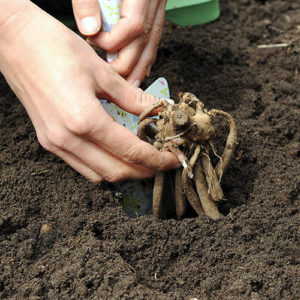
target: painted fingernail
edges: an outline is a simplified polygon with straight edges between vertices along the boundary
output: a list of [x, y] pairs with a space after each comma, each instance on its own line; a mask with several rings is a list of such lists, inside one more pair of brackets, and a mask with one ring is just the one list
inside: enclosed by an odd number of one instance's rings
[[135, 87], [139, 87], [140, 85], [140, 81], [139, 80], [135, 80], [133, 84]]
[[91, 35], [97, 33], [99, 29], [100, 25], [97, 18], [95, 17], [86, 17], [81, 20], [81, 27], [82, 33], [86, 34], [87, 35]]
[[153, 66], [149, 65], [146, 73], [146, 76], [149, 77], [151, 73], [151, 69], [152, 67]]

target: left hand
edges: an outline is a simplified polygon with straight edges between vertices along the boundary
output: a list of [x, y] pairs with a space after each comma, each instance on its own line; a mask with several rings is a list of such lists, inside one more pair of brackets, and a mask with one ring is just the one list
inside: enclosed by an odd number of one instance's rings
[[115, 72], [113, 68], [99, 57], [91, 47], [76, 34], [28, 0], [0, 0], [0, 4], [7, 9], [0, 13], [0, 70], [15, 93], [26, 109], [36, 130], [37, 136], [42, 146], [60, 157], [81, 174], [93, 182], [99, 182], [103, 180], [114, 182], [129, 179], [136, 179], [152, 177], [155, 172], [173, 168], [178, 166], [178, 160], [172, 153], [165, 151], [159, 151], [151, 145], [139, 139], [135, 134], [113, 120], [105, 111], [98, 99], [108, 99], [123, 109], [132, 113], [138, 115], [157, 100], [157, 99], [130, 84]]
[[[97, 0], [72, 0], [74, 13], [79, 30], [83, 35], [88, 36], [88, 42], [94, 46], [101, 48], [108, 52], [118, 52], [118, 58], [110, 63], [116, 71], [137, 87], [146, 75], [150, 75], [151, 68], [155, 60], [157, 49], [161, 36], [164, 19], [166, 0], [123, 0], [121, 10], [121, 19], [113, 28], [111, 32], [100, 32], [101, 17], [98, 2]], [[90, 25], [90, 31], [85, 29], [86, 24]]]

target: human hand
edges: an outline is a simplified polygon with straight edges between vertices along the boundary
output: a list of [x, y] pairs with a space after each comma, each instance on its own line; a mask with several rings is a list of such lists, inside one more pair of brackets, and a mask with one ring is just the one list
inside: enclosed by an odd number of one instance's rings
[[111, 66], [99, 58], [91, 47], [82, 39], [66, 27], [27, 0], [18, 0], [26, 3], [26, 7], [12, 16], [5, 22], [0, 22], [0, 69], [11, 87], [26, 108], [36, 130], [38, 138], [42, 146], [60, 157], [76, 170], [90, 180], [96, 182], [107, 180], [112, 182], [128, 179], [151, 177], [155, 171], [171, 168], [177, 165], [177, 158], [169, 152], [160, 152], [151, 145], [140, 140], [136, 135], [117, 123], [106, 113], [97, 97], [110, 100], [129, 112], [138, 114], [155, 101], [155, 98], [134, 87], [115, 72]]
[[[127, 78], [127, 80], [137, 86], [139, 85], [146, 75], [150, 75], [151, 68], [155, 60], [157, 49], [161, 36], [164, 19], [166, 0], [124, 0], [121, 9], [121, 20], [112, 28], [111, 32], [99, 32], [101, 19], [100, 12], [97, 0], [72, 0], [74, 13], [78, 27], [81, 33], [89, 37], [88, 42], [94, 46], [101, 48], [108, 52], [118, 52], [118, 58], [110, 63], [119, 74]], [[91, 30], [84, 29], [88, 23]]]

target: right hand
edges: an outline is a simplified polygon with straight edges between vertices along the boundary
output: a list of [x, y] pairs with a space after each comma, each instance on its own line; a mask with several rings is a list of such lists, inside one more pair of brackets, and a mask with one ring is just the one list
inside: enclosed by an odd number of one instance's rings
[[108, 52], [118, 52], [118, 58], [110, 63], [118, 73], [137, 86], [140, 84], [146, 75], [150, 75], [151, 68], [155, 60], [158, 46], [161, 36], [167, 0], [123, 0], [121, 8], [121, 19], [115, 24], [110, 32], [99, 32], [101, 22], [101, 18], [98, 0], [72, 0], [73, 9], [78, 28], [82, 34], [88, 37], [88, 42]]
[[140, 140], [137, 136], [122, 126], [113, 121], [103, 108], [98, 99], [103, 98], [110, 100], [122, 108], [134, 114], [139, 114], [157, 99], [134, 87], [116, 73], [111, 66], [99, 58], [92, 48], [82, 39], [62, 24], [44, 12], [28, 0], [18, 1], [26, 3], [26, 7], [17, 12], [5, 22], [0, 22], [0, 69], [11, 87], [26, 108], [36, 130], [38, 138], [42, 146], [59, 156], [80, 173], [93, 182], [99, 182], [103, 180], [114, 182], [126, 179], [136, 179], [150, 177], [157, 171], [172, 168], [178, 165], [178, 160], [172, 153], [159, 151], [149, 144]]

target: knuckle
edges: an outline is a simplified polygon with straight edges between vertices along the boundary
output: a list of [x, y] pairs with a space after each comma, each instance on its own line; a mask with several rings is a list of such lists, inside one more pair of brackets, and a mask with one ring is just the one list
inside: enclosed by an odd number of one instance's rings
[[68, 130], [74, 134], [79, 135], [87, 135], [90, 133], [91, 129], [90, 120], [87, 116], [82, 113], [71, 113], [68, 118], [68, 121], [66, 125]]
[[46, 135], [40, 134], [42, 133], [37, 132], [37, 138], [41, 146], [48, 151], [53, 152], [55, 147], [53, 144], [51, 144]]
[[118, 170], [114, 173], [108, 174], [104, 177], [108, 182], [115, 183], [122, 181], [129, 178], [129, 173], [124, 170]]
[[48, 141], [49, 144], [55, 147], [54, 148], [54, 149], [58, 148], [61, 149], [65, 148], [65, 147], [67, 143], [68, 138], [66, 133], [62, 131], [58, 130], [57, 130], [49, 133], [47, 137]]
[[142, 34], [144, 31], [144, 21], [142, 17], [137, 17], [133, 19], [132, 18], [131, 25], [131, 31], [137, 35]]
[[77, 10], [82, 12], [84, 13], [88, 11], [86, 10], [91, 10], [97, 8], [97, 1], [95, 0], [73, 0], [73, 6], [76, 7]]
[[105, 71], [107, 74], [107, 75], [108, 81], [110, 77], [115, 76], [113, 77], [117, 76], [117, 74], [115, 70], [112, 66], [108, 64], [107, 66], [106, 64], [106, 68]]
[[[123, 65], [120, 63], [121, 64], [117, 63], [119, 64], [114, 64], [113, 66], [109, 64], [106, 64], [105, 67], [101, 66], [97, 68], [96, 68], [95, 72], [96, 76], [95, 75], [96, 80], [99, 79], [99, 84], [100, 88], [104, 86], [109, 86], [113, 79], [114, 80], [119, 80], [119, 74], [118, 69], [119, 65]], [[115, 63], [115, 61], [112, 62]]]
[[[123, 76], [123, 77], [127, 75], [132, 71], [134, 62], [132, 58], [127, 58], [123, 57], [119, 59], [121, 60], [115, 61], [113, 63], [113, 67], [111, 66], [113, 74], [112, 72], [111, 77], [114, 76], [114, 78], [117, 74]], [[107, 77], [107, 81], [108, 79], [110, 77]]]
[[143, 31], [143, 35], [145, 40], [149, 40], [148, 39], [152, 30], [152, 24], [150, 24], [146, 22], [145, 24], [144, 22]]
[[100, 176], [96, 174], [90, 174], [84, 177], [88, 178], [86, 179], [89, 181], [93, 183], [101, 183], [103, 180], [104, 179]]
[[119, 75], [124, 76], [122, 77], [129, 75], [132, 69], [132, 66], [130, 61], [125, 61], [127, 62], [124, 62], [116, 67], [117, 70]]
[[153, 35], [152, 39], [155, 44], [158, 44], [160, 41], [162, 33], [162, 27], [157, 25], [154, 25], [152, 29]]
[[143, 153], [139, 147], [132, 147], [132, 148], [127, 150], [121, 155], [121, 159], [126, 162], [130, 164], [141, 164], [144, 162], [145, 158], [143, 154]]
[[64, 130], [52, 128], [48, 128], [46, 134], [42, 135], [38, 135], [38, 139], [41, 145], [47, 150], [54, 153], [60, 149], [66, 148], [65, 147], [67, 143], [68, 137], [68, 136], [66, 132]]

